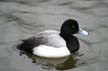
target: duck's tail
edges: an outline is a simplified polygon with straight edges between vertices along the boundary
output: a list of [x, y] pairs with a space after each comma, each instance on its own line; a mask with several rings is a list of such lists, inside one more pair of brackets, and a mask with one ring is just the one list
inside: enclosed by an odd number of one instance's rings
[[28, 38], [30, 39], [22, 40], [22, 43], [17, 46], [18, 49], [26, 52], [32, 53], [32, 50], [35, 46], [36, 48], [36, 41], [35, 40], [37, 39], [33, 38]]

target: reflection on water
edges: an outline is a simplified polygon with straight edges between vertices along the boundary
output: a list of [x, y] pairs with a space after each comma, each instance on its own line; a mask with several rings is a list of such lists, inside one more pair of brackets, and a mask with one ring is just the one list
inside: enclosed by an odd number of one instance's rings
[[46, 69], [49, 70], [53, 69], [60, 70], [66, 70], [81, 66], [82, 66], [94, 63], [94, 60], [96, 59], [93, 59], [92, 63], [91, 60], [82, 62], [81, 63], [79, 57], [83, 56], [84, 54], [75, 53], [70, 55], [66, 57], [60, 58], [46, 58], [37, 56], [27, 52], [20, 51], [20, 55], [19, 53], [20, 56], [25, 55], [30, 59], [31, 59], [31, 62], [36, 64], [37, 65], [41, 66], [42, 69]]
[[23, 54], [27, 56], [27, 57], [31, 59], [31, 62], [41, 66], [41, 68], [50, 70], [51, 69], [64, 70], [71, 69], [75, 67], [76, 67], [77, 59], [74, 58], [76, 57], [71, 55], [66, 57], [60, 58], [45, 58], [33, 55], [29, 53], [25, 52], [20, 52], [20, 56], [24, 55]]

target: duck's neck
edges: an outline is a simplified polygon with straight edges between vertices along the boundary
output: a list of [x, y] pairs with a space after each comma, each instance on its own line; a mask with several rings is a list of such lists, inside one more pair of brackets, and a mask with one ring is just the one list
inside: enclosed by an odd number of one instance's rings
[[69, 35], [64, 33], [60, 33], [60, 36], [66, 41], [70, 39], [71, 36], [72, 38], [72, 35]]
[[79, 50], [79, 43], [78, 39], [74, 36], [61, 33], [60, 32], [60, 36], [66, 41], [67, 48], [69, 49], [70, 53], [71, 53], [75, 52]]

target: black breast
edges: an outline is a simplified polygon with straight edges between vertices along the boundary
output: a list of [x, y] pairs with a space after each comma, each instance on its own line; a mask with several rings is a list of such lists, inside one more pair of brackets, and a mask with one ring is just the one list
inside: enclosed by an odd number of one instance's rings
[[78, 39], [74, 36], [71, 37], [68, 37], [70, 38], [66, 40], [66, 44], [68, 49], [69, 49], [71, 53], [73, 53], [79, 50], [79, 45], [80, 47]]
[[78, 39], [74, 36], [70, 35], [61, 35], [64, 39], [66, 42], [67, 48], [69, 49], [70, 53], [73, 53], [79, 50], [79, 46], [80, 46]]

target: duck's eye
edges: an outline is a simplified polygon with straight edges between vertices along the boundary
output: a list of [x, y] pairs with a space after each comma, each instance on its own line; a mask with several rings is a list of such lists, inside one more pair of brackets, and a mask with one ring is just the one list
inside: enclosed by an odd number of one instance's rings
[[75, 28], [74, 24], [72, 27], [73, 28]]

